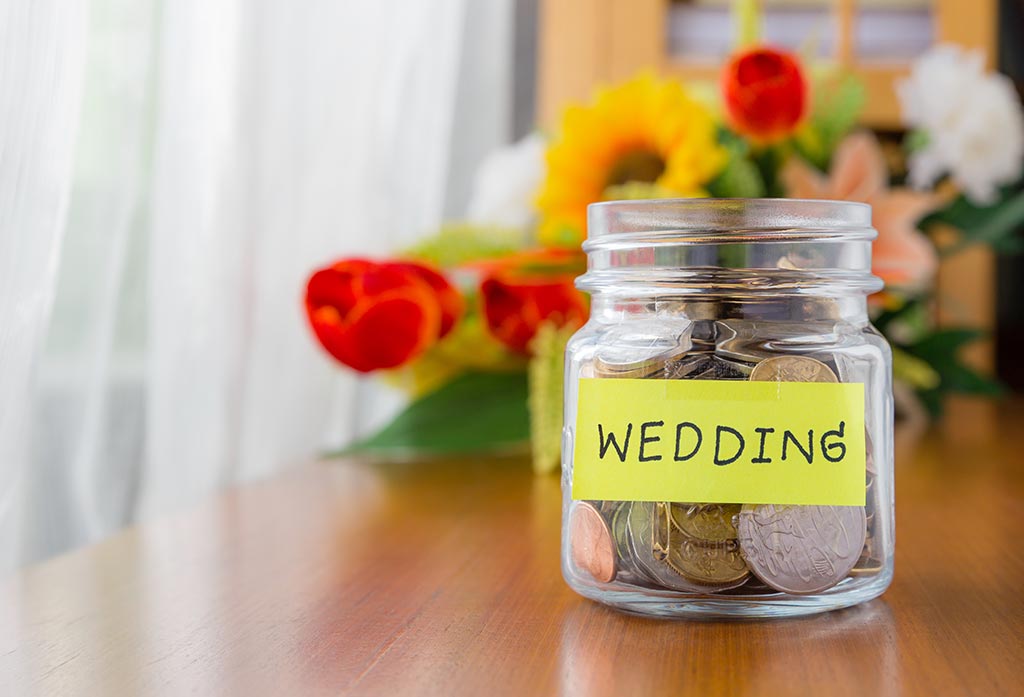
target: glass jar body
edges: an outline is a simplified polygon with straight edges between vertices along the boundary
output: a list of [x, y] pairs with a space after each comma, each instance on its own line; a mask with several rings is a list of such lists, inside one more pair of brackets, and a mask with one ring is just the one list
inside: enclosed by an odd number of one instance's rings
[[805, 614], [849, 606], [880, 595], [893, 575], [893, 417], [890, 348], [868, 319], [867, 297], [883, 285], [872, 273], [871, 207], [850, 202], [768, 199], [679, 200], [603, 202], [588, 208], [587, 271], [577, 284], [592, 295], [591, 320], [567, 343], [562, 460], [563, 484], [562, 570], [567, 583], [583, 596], [629, 611], [656, 615], [765, 617]]
[[[781, 293], [722, 296], [710, 290], [706, 295], [665, 293], [640, 297], [595, 294], [590, 321], [570, 341], [567, 348], [565, 410], [562, 467], [563, 506], [562, 567], [566, 583], [583, 596], [627, 611], [666, 616], [781, 616], [805, 614], [849, 606], [881, 595], [893, 575], [893, 418], [891, 394], [891, 353], [885, 340], [869, 323], [863, 296], [833, 297]], [[851, 516], [849, 507], [764, 505], [740, 501], [573, 500], [574, 450], [581, 378], [680, 380], [749, 381], [758, 365], [781, 357], [785, 364], [823, 366], [838, 382], [864, 385], [865, 505]], [[680, 564], [664, 551], [680, 540], [692, 554]], [[745, 457], [723, 467], [758, 466], [753, 441]], [[776, 522], [756, 533], [751, 521], [766, 523], [769, 516]], [[790, 439], [789, 459], [799, 458], [794, 440]], [[657, 431], [671, 441], [672, 425]], [[684, 453], [676, 440], [675, 459]]]

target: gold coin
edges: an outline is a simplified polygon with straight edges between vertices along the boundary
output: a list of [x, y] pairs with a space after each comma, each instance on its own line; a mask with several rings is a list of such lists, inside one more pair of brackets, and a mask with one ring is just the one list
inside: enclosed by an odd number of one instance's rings
[[753, 369], [748, 380], [755, 381], [839, 383], [835, 373], [825, 364], [815, 359], [803, 356], [777, 356], [760, 361]]
[[690, 580], [703, 585], [730, 585], [744, 581], [750, 572], [741, 554], [736, 540], [726, 540], [718, 542], [709, 542], [691, 539], [677, 532], [672, 541], [667, 562], [672, 568]]
[[669, 504], [660, 503], [655, 505], [655, 525], [653, 547], [654, 555], [682, 577], [709, 590], [720, 590], [737, 585], [745, 580], [749, 572], [740, 552], [736, 539], [712, 541], [694, 539], [678, 530], [673, 523]]
[[669, 508], [671, 521], [679, 531], [696, 540], [712, 542], [722, 542], [738, 537], [733, 518], [738, 515], [741, 509], [741, 504], [700, 504], [672, 503]]

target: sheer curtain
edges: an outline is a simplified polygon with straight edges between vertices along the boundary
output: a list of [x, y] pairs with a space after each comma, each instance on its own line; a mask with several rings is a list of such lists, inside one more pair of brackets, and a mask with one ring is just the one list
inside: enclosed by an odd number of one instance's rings
[[302, 283], [312, 267], [342, 254], [384, 254], [433, 230], [444, 216], [459, 214], [475, 163], [511, 136], [511, 2], [389, 0], [382, 2], [243, 0], [2, 0], [0, 27], [0, 474], [1, 571], [96, 539], [133, 520], [183, 508], [232, 482], [259, 477], [307, 460], [320, 448], [339, 444], [383, 415], [394, 400], [331, 365], [309, 340], [301, 312]]

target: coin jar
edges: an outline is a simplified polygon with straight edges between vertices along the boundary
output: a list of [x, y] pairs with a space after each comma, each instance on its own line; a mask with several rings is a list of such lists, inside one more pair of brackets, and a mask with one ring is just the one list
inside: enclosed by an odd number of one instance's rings
[[871, 207], [860, 203], [777, 199], [687, 200], [599, 202], [588, 211], [587, 271], [576, 284], [592, 296], [590, 319], [567, 343], [562, 454], [562, 570], [568, 585], [585, 597], [631, 612], [667, 616], [789, 616], [847, 607], [881, 595], [892, 579], [894, 540], [891, 350], [869, 319], [867, 297], [883, 286], [871, 272]]

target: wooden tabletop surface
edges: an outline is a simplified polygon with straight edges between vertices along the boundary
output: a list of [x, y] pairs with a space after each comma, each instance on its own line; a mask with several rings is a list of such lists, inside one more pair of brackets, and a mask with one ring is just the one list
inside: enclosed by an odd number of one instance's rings
[[897, 557], [895, 582], [882, 598], [855, 608], [801, 619], [737, 622], [666, 621], [627, 616], [582, 599], [566, 588], [559, 574], [559, 479], [533, 476], [525, 462], [513, 460], [377, 467], [350, 461], [321, 464], [229, 493], [192, 512], [139, 527], [94, 546], [28, 569], [0, 586], [0, 695], [466, 695], [803, 694], [824, 695], [953, 694], [1006, 695], [1024, 692], [1024, 409], [1015, 403], [952, 418], [921, 436], [900, 431], [897, 466]]

